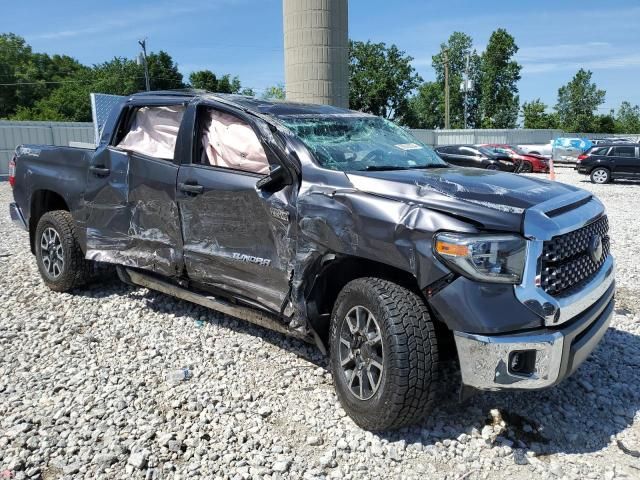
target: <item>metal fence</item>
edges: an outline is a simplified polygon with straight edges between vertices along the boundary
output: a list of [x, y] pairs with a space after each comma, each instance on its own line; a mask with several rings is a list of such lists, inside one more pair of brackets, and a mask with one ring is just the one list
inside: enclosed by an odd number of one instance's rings
[[457, 130], [437, 130], [411, 129], [412, 134], [422, 142], [432, 146], [458, 144], [477, 144], [488, 143], [518, 145], [523, 144], [546, 144], [559, 137], [584, 138], [596, 139], [601, 138], [624, 137], [638, 141], [639, 135], [622, 135], [587, 133], [573, 133], [555, 129], [479, 129]]
[[67, 146], [72, 142], [77, 142], [94, 144], [94, 127], [92, 123], [86, 122], [48, 122], [26, 121], [0, 121], [0, 175], [6, 175], [8, 171], [8, 164], [13, 155], [16, 146], [23, 144], [45, 144], [63, 146]]
[[[74, 122], [34, 122], [0, 121], [0, 175], [6, 175], [8, 171], [8, 163], [17, 145], [24, 144], [48, 144], [64, 146], [74, 142], [94, 144], [96, 134], [94, 123]], [[585, 137], [594, 139], [615, 136], [610, 134], [566, 133], [560, 130], [509, 129], [497, 130], [484, 129], [466, 130], [432, 130], [414, 129], [410, 131], [422, 142], [432, 146], [455, 144], [499, 143], [510, 144], [544, 144], [561, 136], [566, 137]], [[640, 136], [636, 135], [616, 135], [638, 140]]]

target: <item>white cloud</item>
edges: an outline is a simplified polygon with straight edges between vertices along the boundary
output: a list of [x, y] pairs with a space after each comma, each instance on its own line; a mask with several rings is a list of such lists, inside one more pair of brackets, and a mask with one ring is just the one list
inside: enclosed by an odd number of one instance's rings
[[573, 61], [526, 63], [523, 66], [523, 73], [528, 74], [537, 74], [557, 71], [574, 70], [582, 68], [590, 70], [631, 68], [640, 66], [640, 53], [631, 53], [623, 55], [605, 56], [600, 57], [596, 56], [586, 60], [581, 61], [571, 60]]
[[562, 44], [526, 47], [521, 47], [517, 54], [517, 59], [523, 63], [527, 63], [541, 61], [547, 61], [555, 59], [561, 59], [585, 57], [589, 57], [603, 53], [612, 50], [612, 45], [607, 42], [585, 42], [587, 43]]
[[[153, 26], [151, 22], [159, 22], [165, 19], [172, 19], [180, 15], [194, 14], [215, 8], [223, 4], [238, 3], [238, 0], [210, 0], [206, 1], [184, 2], [179, 5], [168, 3], [117, 12], [117, 19], [108, 19], [108, 13], [100, 16], [92, 17], [74, 18], [79, 27], [60, 30], [56, 30], [24, 36], [30, 39], [46, 39], [51, 40], [109, 33], [125, 30], [135, 27], [146, 30]], [[70, 24], [74, 20], [70, 18]]]

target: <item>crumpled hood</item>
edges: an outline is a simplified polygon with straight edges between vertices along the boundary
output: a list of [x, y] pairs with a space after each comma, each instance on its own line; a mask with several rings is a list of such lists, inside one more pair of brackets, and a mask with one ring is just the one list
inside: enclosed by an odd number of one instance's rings
[[347, 176], [355, 188], [361, 191], [407, 202], [421, 203], [426, 207], [464, 218], [486, 229], [506, 231], [521, 231], [524, 210], [554, 197], [579, 190], [566, 184], [509, 173], [471, 168], [449, 167], [449, 168], [418, 170], [398, 170], [371, 172], [349, 172]]

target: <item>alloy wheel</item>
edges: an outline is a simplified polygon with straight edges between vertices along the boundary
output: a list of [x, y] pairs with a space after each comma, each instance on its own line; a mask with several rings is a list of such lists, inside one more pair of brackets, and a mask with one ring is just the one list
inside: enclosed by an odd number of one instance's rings
[[362, 306], [355, 306], [346, 315], [340, 329], [340, 336], [339, 359], [343, 374], [351, 393], [359, 400], [368, 400], [377, 392], [382, 382], [383, 370], [383, 345], [380, 327], [374, 315], [366, 308]]
[[607, 172], [601, 169], [594, 171], [592, 175], [595, 183], [606, 183], [608, 177]]
[[41, 254], [42, 261], [48, 276], [53, 279], [58, 278], [62, 273], [64, 266], [64, 251], [60, 237], [57, 231], [51, 227], [47, 227], [43, 232], [40, 240]]

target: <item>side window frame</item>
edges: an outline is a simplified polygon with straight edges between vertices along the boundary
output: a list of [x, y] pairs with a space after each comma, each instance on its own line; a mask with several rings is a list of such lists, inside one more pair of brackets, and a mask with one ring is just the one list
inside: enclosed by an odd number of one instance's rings
[[470, 157], [474, 157], [478, 155], [479, 151], [472, 148], [473, 147], [465, 146], [460, 146], [462, 147], [458, 147], [459, 153], [460, 151], [459, 155]]
[[201, 141], [202, 139], [202, 120], [205, 112], [212, 110], [216, 110], [235, 117], [249, 125], [263, 148], [269, 164], [270, 170], [276, 165], [281, 165], [287, 168], [277, 154], [263, 139], [254, 119], [250, 116], [235, 108], [215, 102], [211, 102], [203, 101], [196, 105], [195, 118], [193, 132], [193, 141], [191, 154], [189, 159], [183, 161], [196, 167], [250, 176], [254, 177], [258, 179], [264, 177], [265, 174], [215, 165], [205, 164], [200, 162], [202, 151]]
[[[624, 158], [632, 158], [636, 157], [636, 147], [634, 146], [619, 145], [614, 147], [613, 148], [614, 152], [614, 156]], [[632, 149], [633, 152], [632, 155], [622, 155], [619, 153], [619, 149]]]
[[[107, 147], [118, 151], [127, 153], [130, 155], [136, 156], [161, 162], [179, 164], [178, 152], [180, 140], [181, 131], [188, 108], [188, 102], [178, 101], [170, 102], [129, 102], [123, 108], [111, 138]], [[185, 109], [180, 127], [176, 136], [176, 142], [174, 148], [173, 158], [169, 159], [150, 155], [136, 151], [122, 149], [118, 148], [118, 145], [130, 130], [138, 110], [145, 107], [153, 108], [156, 107], [175, 107], [184, 105]]]

